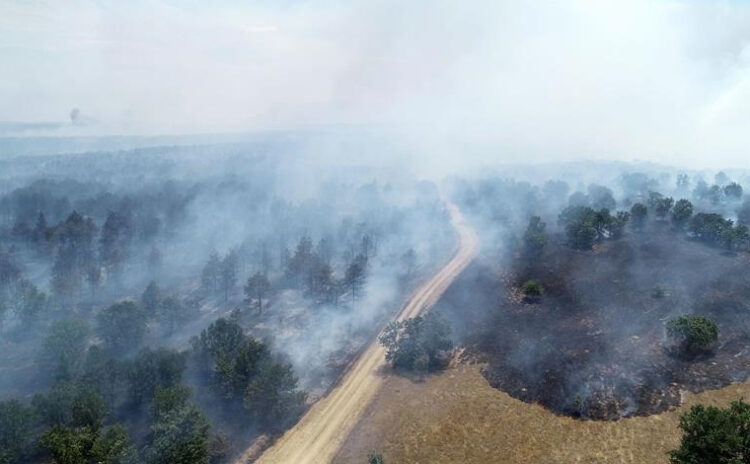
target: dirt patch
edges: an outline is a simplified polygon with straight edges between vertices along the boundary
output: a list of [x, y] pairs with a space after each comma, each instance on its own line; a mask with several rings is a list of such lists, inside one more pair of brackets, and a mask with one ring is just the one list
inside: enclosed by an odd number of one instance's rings
[[[517, 256], [507, 273], [501, 275], [486, 257], [460, 277], [446, 293], [440, 307], [453, 323], [458, 341], [467, 345], [478, 358], [487, 363], [483, 373], [492, 385], [523, 401], [541, 404], [554, 412], [587, 419], [612, 420], [625, 417], [658, 413], [680, 404], [680, 389], [695, 392], [716, 388], [747, 379], [750, 372], [749, 321], [750, 282], [745, 278], [750, 272], [750, 261], [745, 253], [727, 257], [719, 250], [675, 236], [669, 229], [658, 228], [643, 234], [633, 234], [622, 240], [606, 243], [589, 252], [574, 251], [556, 240], [550, 243], [542, 257], [529, 261]], [[719, 327], [719, 342], [713, 354], [688, 361], [670, 353], [664, 330], [665, 321], [682, 313], [704, 314], [715, 320]], [[534, 305], [518, 297], [518, 287], [527, 279], [538, 279], [544, 286], [544, 297]]]
[[698, 403], [723, 406], [740, 397], [750, 398], [750, 383], [733, 384], [724, 388], [699, 394], [686, 394], [683, 406], [665, 413], [644, 417], [633, 417], [616, 421], [583, 421], [553, 413], [537, 404], [524, 403], [490, 386], [481, 373], [479, 365], [462, 364], [439, 375], [429, 376], [425, 382], [417, 383], [401, 377], [389, 377], [360, 422], [345, 442], [333, 464], [355, 464], [365, 462], [368, 452], [375, 450], [383, 453], [387, 462], [398, 463], [527, 464], [614, 463], [655, 464], [668, 462], [667, 452], [676, 447], [679, 441], [678, 416], [691, 405]]

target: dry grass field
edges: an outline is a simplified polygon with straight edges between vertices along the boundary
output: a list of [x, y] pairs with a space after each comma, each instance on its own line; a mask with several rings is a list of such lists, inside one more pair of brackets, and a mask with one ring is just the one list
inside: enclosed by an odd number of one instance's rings
[[449, 464], [509, 463], [518, 464], [622, 463], [655, 464], [668, 462], [667, 452], [679, 442], [679, 414], [694, 403], [724, 405], [740, 397], [750, 398], [750, 381], [695, 395], [686, 394], [682, 407], [660, 414], [647, 417], [634, 417], [611, 422], [577, 420], [566, 416], [558, 416], [537, 405], [524, 403], [490, 386], [480, 372], [480, 365], [460, 364], [440, 374], [432, 376], [423, 382], [415, 382], [406, 378], [390, 375], [359, 423], [345, 442], [335, 460], [335, 464], [367, 463], [367, 453], [373, 450], [381, 451], [389, 464]]

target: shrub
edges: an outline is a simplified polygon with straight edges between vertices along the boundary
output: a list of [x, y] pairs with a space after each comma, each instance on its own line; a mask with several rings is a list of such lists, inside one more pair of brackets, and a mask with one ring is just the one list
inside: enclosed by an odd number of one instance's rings
[[452, 342], [448, 337], [450, 333], [450, 328], [435, 312], [431, 312], [426, 315], [390, 323], [379, 338], [379, 342], [387, 349], [386, 360], [390, 362], [394, 368], [420, 372], [432, 371], [445, 367], [447, 363], [447, 352], [451, 350], [453, 346]]
[[712, 463], [719, 464], [737, 464], [750, 462], [750, 448], [748, 442], [750, 427], [750, 405], [741, 399], [732, 403], [729, 408], [723, 409], [711, 406], [695, 405], [686, 413], [681, 416], [679, 426], [683, 433], [679, 448], [670, 452], [670, 464], [679, 464]]
[[664, 298], [667, 294], [667, 288], [662, 285], [657, 285], [653, 287], [651, 294], [652, 297], [658, 299]]
[[544, 289], [541, 283], [537, 280], [531, 279], [524, 282], [521, 288], [522, 292], [526, 301], [538, 301], [542, 297], [544, 293]]
[[684, 315], [672, 319], [667, 322], [667, 332], [668, 336], [676, 341], [680, 349], [686, 354], [692, 355], [709, 350], [718, 339], [718, 329], [714, 321], [703, 316], [693, 315]]
[[380, 453], [375, 452], [371, 452], [368, 457], [368, 464], [385, 464], [385, 461], [382, 454]]

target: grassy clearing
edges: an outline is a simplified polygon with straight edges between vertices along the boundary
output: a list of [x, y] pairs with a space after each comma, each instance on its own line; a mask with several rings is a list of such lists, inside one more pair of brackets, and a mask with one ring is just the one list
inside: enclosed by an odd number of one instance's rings
[[666, 463], [668, 451], [676, 446], [679, 440], [678, 415], [691, 405], [697, 403], [724, 405], [740, 397], [750, 398], [750, 381], [695, 395], [687, 394], [683, 405], [675, 410], [646, 417], [634, 417], [611, 422], [577, 420], [564, 416], [557, 416], [537, 405], [524, 403], [490, 387], [477, 365], [462, 364], [419, 383], [401, 377], [389, 376], [363, 418], [343, 446], [333, 464], [365, 463], [368, 452], [375, 450], [382, 452], [388, 462], [397, 464], [420, 463], [511, 463], [515, 464], [590, 463]]

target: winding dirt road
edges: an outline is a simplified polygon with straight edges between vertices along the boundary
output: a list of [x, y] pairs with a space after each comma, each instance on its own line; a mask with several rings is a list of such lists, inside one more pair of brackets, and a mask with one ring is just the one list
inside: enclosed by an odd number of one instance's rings
[[[329, 464], [344, 441], [382, 384], [380, 369], [385, 363], [385, 349], [374, 340], [366, 349], [350, 370], [330, 393], [312, 406], [295, 427], [289, 430], [255, 462], [263, 464]], [[454, 279], [474, 258], [478, 250], [478, 241], [476, 235], [466, 224], [460, 212], [454, 204], [448, 204], [452, 223], [459, 236], [458, 248], [450, 262], [431, 279], [416, 291], [397, 317], [397, 320], [413, 317], [434, 304]], [[246, 464], [239, 458], [234, 464]]]

